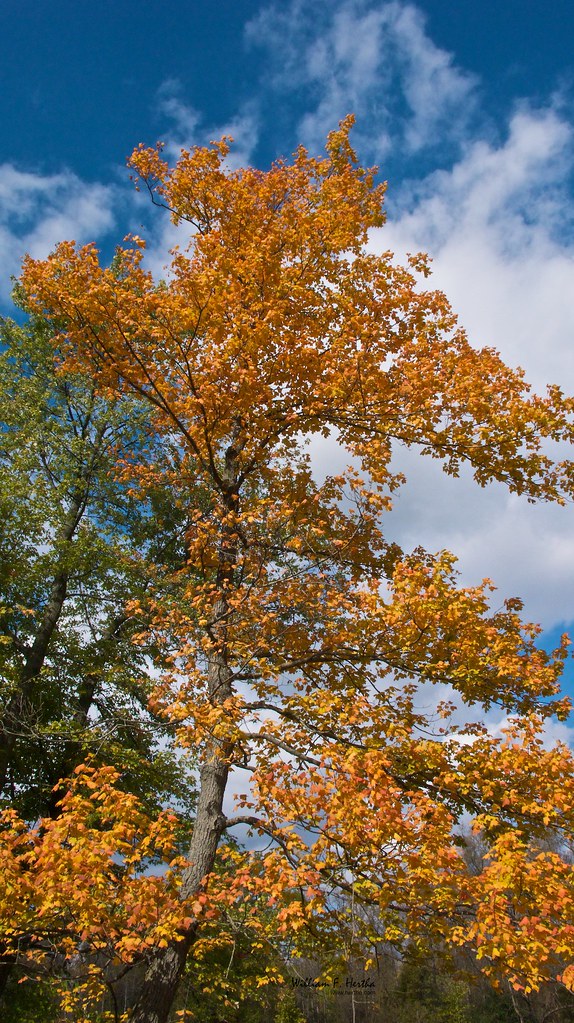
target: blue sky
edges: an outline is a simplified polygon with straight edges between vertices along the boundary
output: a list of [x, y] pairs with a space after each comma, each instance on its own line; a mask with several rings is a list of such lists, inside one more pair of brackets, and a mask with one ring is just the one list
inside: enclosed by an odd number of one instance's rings
[[[172, 156], [182, 144], [203, 143], [226, 132], [235, 136], [234, 160], [265, 166], [278, 155], [288, 155], [299, 142], [320, 151], [327, 132], [350, 110], [358, 116], [354, 140], [364, 162], [378, 162], [389, 181], [387, 226], [370, 240], [374, 250], [428, 250], [434, 259], [435, 283], [447, 292], [474, 342], [496, 346], [510, 363], [522, 365], [537, 389], [554, 380], [574, 394], [574, 6], [570, 0], [481, 0], [426, 0], [416, 4], [378, 0], [205, 0], [152, 3], [147, 0], [103, 0], [97, 5], [68, 0], [22, 0], [1, 5], [0, 262], [0, 311], [9, 312], [10, 274], [16, 274], [24, 251], [43, 257], [60, 239], [95, 240], [107, 256], [129, 229], [150, 238], [149, 263], [160, 273], [174, 230], [130, 185], [124, 161], [136, 144], [164, 140]], [[400, 456], [410, 478], [389, 523], [404, 546], [449, 547], [459, 555], [463, 580], [472, 583], [487, 575], [500, 586], [500, 596], [523, 595], [528, 617], [543, 622], [548, 638], [574, 622], [574, 509], [530, 506], [495, 487], [481, 492], [468, 479], [446, 480], [433, 463], [417, 464], [409, 453]], [[318, 454], [327, 466], [337, 456], [328, 446]]]
[[[98, 6], [75, 0], [22, 0], [17, 4], [4, 4], [0, 17], [4, 51], [0, 75], [2, 98], [2, 158], [47, 173], [71, 167], [84, 178], [101, 180], [111, 176], [137, 141], [153, 141], [171, 127], [158, 101], [168, 82], [179, 88], [182, 100], [196, 110], [206, 128], [232, 121], [241, 109], [250, 108], [259, 125], [253, 157], [262, 163], [292, 147], [298, 139], [297, 124], [316, 102], [321, 83], [311, 83], [301, 74], [305, 47], [324, 40], [333, 24], [347, 12], [348, 24], [370, 21], [372, 27], [385, 9], [396, 17], [408, 10], [430, 47], [434, 46], [470, 86], [473, 127], [496, 133], [502, 131], [509, 111], [517, 101], [545, 105], [559, 92], [568, 104], [573, 80], [574, 9], [569, 0], [507, 0], [503, 1], [435, 0], [413, 5], [399, 3], [281, 2], [276, 5], [240, 0], [171, 1], [159, 6], [149, 0], [104, 0]], [[396, 98], [405, 48], [396, 47], [390, 63], [390, 85], [362, 111], [365, 131], [387, 129], [380, 111]], [[356, 98], [342, 81], [340, 115]], [[404, 154], [394, 153], [391, 162], [398, 179]], [[292, 81], [276, 83], [283, 69]], [[299, 53], [289, 67], [294, 43]]]

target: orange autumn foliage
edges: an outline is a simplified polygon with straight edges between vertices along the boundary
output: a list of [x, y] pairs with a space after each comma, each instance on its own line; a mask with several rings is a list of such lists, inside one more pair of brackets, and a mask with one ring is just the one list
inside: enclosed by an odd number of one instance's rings
[[[114, 768], [85, 765], [78, 768], [61, 803], [58, 817], [43, 819], [30, 829], [12, 810], [1, 814], [0, 846], [5, 887], [0, 906], [2, 935], [9, 953], [25, 935], [40, 943], [57, 931], [65, 935], [64, 946], [71, 955], [78, 941], [89, 940], [94, 952], [129, 958], [133, 949], [160, 944], [183, 922], [184, 914], [178, 891], [178, 872], [183, 862], [174, 849], [175, 814], [167, 810], [153, 821], [146, 817], [136, 797], [118, 788], [119, 774]], [[159, 862], [161, 869], [149, 869]]]
[[[558, 686], [567, 640], [551, 657], [535, 646], [539, 630], [521, 622], [517, 600], [491, 611], [491, 584], [461, 588], [451, 554], [403, 553], [384, 537], [385, 513], [403, 479], [390, 465], [396, 444], [416, 446], [455, 475], [468, 462], [480, 486], [497, 479], [525, 498], [563, 501], [574, 492], [573, 462], [553, 460], [547, 444], [572, 440], [574, 401], [552, 386], [544, 397], [530, 396], [521, 371], [507, 368], [495, 351], [473, 349], [441, 292], [422, 290], [419, 277], [429, 275], [425, 256], [413, 255], [407, 268], [367, 250], [368, 232], [383, 225], [383, 188], [357, 162], [348, 138], [351, 118], [329, 136], [326, 158], [315, 159], [299, 148], [291, 163], [280, 161], [266, 171], [226, 168], [227, 141], [185, 152], [171, 169], [158, 149], [137, 148], [129, 162], [140, 181], [187, 231], [188, 243], [174, 251], [167, 281], [158, 285], [145, 267], [144, 242], [134, 236], [109, 267], [101, 266], [96, 248], [64, 241], [46, 261], [26, 258], [21, 281], [30, 310], [51, 320], [62, 369], [88, 372], [103, 392], [136, 395], [151, 405], [164, 463], [150, 465], [144, 456], [117, 469], [137, 494], [161, 480], [174, 504], [191, 509], [186, 568], [177, 575], [177, 600], [152, 592], [145, 608], [151, 631], [173, 664], [154, 686], [153, 706], [177, 725], [180, 744], [196, 750], [203, 765], [195, 828], [179, 894], [184, 900], [206, 892], [214, 908], [253, 895], [277, 907], [274, 925], [293, 933], [328, 917], [332, 891], [352, 888], [354, 899], [377, 906], [383, 935], [397, 944], [434, 938], [476, 949], [485, 969], [527, 989], [559, 973], [574, 956], [574, 877], [560, 855], [537, 851], [536, 842], [548, 828], [569, 836], [574, 816], [572, 754], [565, 747], [543, 748], [544, 718], [569, 712]], [[470, 815], [491, 846], [481, 874], [471, 875], [453, 833], [462, 815]], [[330, 436], [349, 461], [349, 469], [318, 483], [306, 444], [316, 435]], [[272, 848], [259, 856], [221, 846], [222, 835], [241, 823], [269, 839]], [[225, 817], [223, 800], [231, 770], [246, 772], [238, 817]], [[489, 735], [479, 716], [494, 703], [507, 710], [510, 724], [502, 737]], [[193, 923], [187, 933], [199, 942], [202, 930]]]

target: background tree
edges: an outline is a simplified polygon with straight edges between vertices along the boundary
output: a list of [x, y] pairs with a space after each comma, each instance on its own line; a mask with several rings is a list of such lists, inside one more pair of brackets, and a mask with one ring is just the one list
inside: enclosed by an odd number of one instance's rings
[[[142, 619], [128, 609], [129, 600], [153, 587], [173, 585], [172, 575], [181, 567], [181, 542], [186, 528], [158, 491], [139, 504], [113, 471], [118, 458], [141, 452], [150, 438], [147, 411], [134, 401], [118, 403], [97, 395], [92, 382], [77, 373], [57, 376], [48, 325], [33, 319], [25, 328], [6, 321], [1, 325], [0, 404], [2, 411], [0, 451], [0, 800], [31, 823], [46, 815], [57, 816], [64, 789], [55, 786], [87, 758], [121, 768], [121, 789], [138, 793], [152, 815], [168, 799], [183, 812], [192, 808], [193, 786], [180, 756], [174, 756], [170, 727], [148, 711], [150, 657], [156, 654], [152, 643], [133, 644], [134, 633], [142, 631]], [[0, 973], [0, 986], [6, 982], [15, 957], [7, 950]], [[153, 536], [148, 530], [153, 516]]]
[[[93, 384], [78, 374], [57, 377], [47, 327], [38, 320], [25, 329], [3, 323], [0, 391], [3, 414], [1, 441], [2, 569], [0, 600], [2, 607], [2, 711], [0, 741], [0, 790], [5, 798], [32, 819], [55, 803], [52, 788], [60, 777], [70, 774], [87, 753], [105, 749], [104, 759], [114, 759], [114, 750], [121, 753], [122, 767], [128, 769], [130, 747], [136, 763], [139, 754], [147, 760], [147, 773], [151, 772], [151, 755], [166, 727], [152, 720], [147, 709], [147, 648], [139, 648], [130, 640], [143, 623], [127, 610], [127, 602], [150, 586], [159, 551], [176, 547], [178, 534], [155, 514], [153, 546], [146, 534], [151, 505], [139, 506], [111, 472], [117, 458], [142, 447], [148, 435], [145, 412], [134, 402], [117, 405], [96, 395]], [[143, 783], [156, 801], [161, 783], [159, 774]]]
[[[143, 264], [143, 241], [134, 237], [109, 269], [101, 266], [95, 248], [62, 243], [47, 261], [26, 259], [21, 283], [30, 309], [51, 321], [65, 371], [86, 373], [101, 395], [146, 402], [158, 446], [178, 455], [156, 467], [144, 456], [124, 468], [143, 496], [161, 482], [187, 518], [186, 563], [177, 597], [134, 601], [151, 619], [150, 634], [170, 665], [153, 688], [152, 707], [177, 726], [180, 744], [199, 753], [201, 764], [197, 811], [179, 894], [187, 907], [197, 905], [168, 947], [146, 952], [148, 964], [133, 1018], [137, 1023], [163, 1022], [206, 911], [249, 899], [277, 904], [276, 927], [286, 933], [327, 929], [331, 892], [352, 888], [355, 901], [376, 902], [387, 940], [399, 946], [437, 940], [475, 948], [486, 972], [502, 972], [525, 991], [555, 973], [573, 953], [574, 888], [571, 868], [555, 853], [532, 854], [529, 838], [547, 826], [569, 832], [573, 824], [572, 758], [567, 748], [544, 749], [544, 719], [569, 707], [556, 697], [565, 644], [551, 657], [536, 647], [537, 629], [521, 622], [519, 601], [489, 610], [490, 585], [461, 588], [450, 554], [402, 553], [384, 536], [384, 514], [402, 478], [390, 466], [396, 444], [415, 445], [454, 475], [468, 462], [480, 486], [496, 479], [529, 499], [563, 500], [573, 492], [573, 462], [552, 460], [545, 442], [572, 441], [572, 401], [553, 386], [545, 397], [530, 396], [521, 372], [509, 370], [494, 351], [472, 349], [442, 294], [420, 289], [417, 274], [429, 273], [424, 256], [413, 256], [407, 269], [366, 250], [369, 228], [381, 226], [383, 189], [357, 162], [348, 140], [349, 119], [329, 137], [326, 159], [314, 159], [300, 148], [290, 164], [280, 161], [268, 171], [226, 169], [227, 142], [184, 153], [171, 170], [158, 150], [137, 149], [130, 163], [157, 202], [192, 229], [189, 247], [174, 252], [168, 283], [157, 286]], [[452, 831], [457, 820], [469, 812], [489, 844], [488, 860], [478, 877], [469, 873]], [[306, 444], [317, 435], [334, 436], [351, 463], [346, 472], [317, 481]], [[272, 844], [258, 856], [221, 845], [227, 830], [244, 825]], [[433, 683], [448, 687], [470, 712], [463, 724], [444, 699], [431, 719], [423, 707]], [[240, 814], [229, 818], [223, 800], [231, 769], [247, 772]], [[511, 715], [507, 733], [493, 738], [480, 722], [480, 712], [494, 703]], [[220, 855], [235, 865], [224, 886], [214, 868]]]

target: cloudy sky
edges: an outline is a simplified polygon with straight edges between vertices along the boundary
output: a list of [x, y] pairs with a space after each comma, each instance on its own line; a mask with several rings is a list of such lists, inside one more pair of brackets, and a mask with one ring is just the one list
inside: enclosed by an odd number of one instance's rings
[[[235, 136], [234, 161], [265, 167], [278, 155], [288, 155], [299, 142], [319, 152], [328, 131], [349, 111], [358, 119], [353, 141], [364, 163], [378, 163], [388, 184], [388, 225], [370, 239], [373, 250], [428, 251], [433, 256], [434, 284], [445, 290], [475, 344], [496, 346], [510, 364], [522, 366], [537, 389], [552, 380], [574, 394], [574, 7], [570, 0], [481, 0], [423, 0], [418, 4], [392, 0], [167, 0], [162, 7], [147, 0], [103, 0], [97, 5], [69, 0], [21, 0], [0, 10], [2, 125], [0, 136], [0, 312], [10, 314], [10, 281], [26, 251], [44, 257], [59, 239], [95, 240], [107, 258], [129, 229], [152, 239], [151, 258], [159, 270], [171, 237], [166, 220], [132, 189], [124, 160], [137, 143], [164, 140], [171, 155], [183, 144], [204, 143], [225, 133]], [[480, 491], [466, 477], [456, 482], [411, 453], [399, 456], [410, 481], [398, 499], [388, 528], [406, 547], [449, 548], [459, 556], [463, 580], [473, 583], [488, 575], [498, 584], [501, 596], [522, 595], [528, 617], [543, 623], [546, 643], [565, 627], [574, 630], [574, 508], [533, 507], [495, 487]], [[328, 443], [315, 452], [326, 470], [336, 454]]]

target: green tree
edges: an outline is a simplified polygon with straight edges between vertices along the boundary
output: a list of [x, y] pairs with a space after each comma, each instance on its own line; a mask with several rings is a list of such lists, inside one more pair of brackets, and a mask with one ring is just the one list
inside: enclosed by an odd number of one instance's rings
[[287, 987], [280, 997], [274, 1019], [274, 1023], [307, 1023], [306, 1018], [298, 1007], [294, 993], [291, 989]]
[[[1, 573], [0, 590], [2, 653], [0, 749], [0, 793], [30, 819], [54, 806], [53, 786], [89, 753], [98, 750], [104, 760], [118, 755], [129, 772], [131, 749], [135, 765], [139, 755], [149, 762], [161, 736], [160, 724], [150, 717], [147, 706], [146, 666], [151, 647], [137, 647], [131, 640], [143, 622], [128, 611], [128, 603], [153, 583], [153, 552], [145, 537], [150, 507], [139, 507], [112, 471], [118, 456], [125, 457], [145, 443], [147, 432], [145, 417], [135, 403], [114, 403], [96, 395], [93, 385], [79, 374], [57, 375], [47, 326], [35, 320], [27, 329], [4, 322], [1, 335], [0, 398], [3, 419], [0, 440]], [[155, 533], [154, 548], [175, 542], [174, 535]], [[160, 782], [160, 772], [144, 783], [151, 794]], [[161, 529], [159, 515], [155, 515], [154, 530]]]
[[[168, 800], [189, 817], [193, 806], [194, 777], [173, 748], [173, 728], [149, 711], [150, 665], [158, 657], [153, 641], [133, 642], [146, 623], [128, 607], [131, 600], [174, 584], [172, 576], [180, 569], [185, 522], [158, 489], [141, 502], [118, 477], [118, 459], [129, 459], [151, 444], [147, 413], [136, 401], [118, 402], [96, 394], [93, 383], [78, 373], [61, 375], [56, 368], [48, 324], [32, 319], [24, 328], [6, 320], [0, 326], [0, 805], [11, 806], [27, 821], [58, 814], [58, 803], [65, 789], [56, 785], [89, 756], [96, 762], [118, 766], [124, 789], [138, 793], [152, 815]], [[0, 969], [0, 990], [7, 981], [15, 958], [8, 954]], [[20, 958], [23, 973], [27, 969], [25, 956]]]

